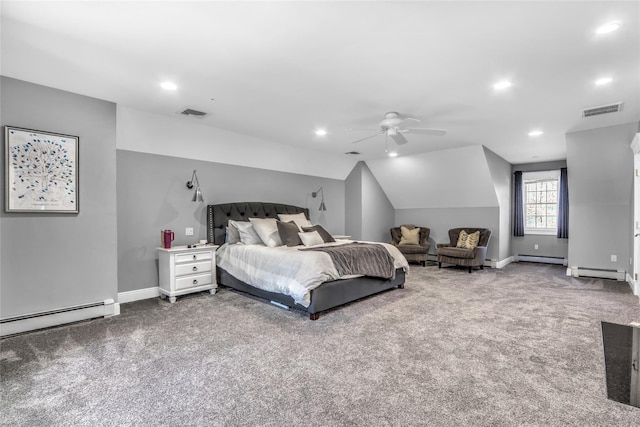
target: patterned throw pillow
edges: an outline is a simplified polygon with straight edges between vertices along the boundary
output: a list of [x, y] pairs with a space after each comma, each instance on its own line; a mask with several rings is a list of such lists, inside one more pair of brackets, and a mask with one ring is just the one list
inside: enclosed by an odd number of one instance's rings
[[459, 234], [458, 239], [456, 246], [456, 247], [461, 248], [466, 248], [466, 244], [468, 236], [468, 235], [465, 230], [461, 230]]
[[419, 236], [420, 228], [409, 229], [401, 225], [401, 239], [398, 245], [404, 245], [408, 244], [417, 245], [419, 244]]
[[478, 244], [479, 243], [480, 231], [476, 231], [476, 232], [469, 234], [468, 234], [465, 246], [468, 249], [474, 249]]

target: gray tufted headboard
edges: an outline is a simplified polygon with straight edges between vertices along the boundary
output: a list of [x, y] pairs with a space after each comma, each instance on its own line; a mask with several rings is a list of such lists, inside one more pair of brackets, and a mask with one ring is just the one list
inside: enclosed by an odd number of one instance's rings
[[277, 218], [277, 214], [289, 214], [304, 213], [309, 220], [309, 209], [291, 205], [275, 203], [263, 202], [234, 202], [230, 203], [211, 205], [207, 206], [207, 242], [222, 245], [225, 241], [225, 237], [228, 220], [246, 221], [250, 218]]

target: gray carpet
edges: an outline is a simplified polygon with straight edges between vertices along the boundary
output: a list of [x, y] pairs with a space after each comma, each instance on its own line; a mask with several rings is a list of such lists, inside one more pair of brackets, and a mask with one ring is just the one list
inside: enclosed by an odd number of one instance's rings
[[120, 317], [93, 320], [1, 340], [2, 426], [101, 426], [126, 425], [216, 426], [351, 425], [510, 426], [515, 425], [640, 426], [640, 409], [610, 401], [606, 396], [600, 329], [600, 320], [624, 324], [640, 320], [640, 306], [625, 282], [565, 277], [564, 267], [521, 263], [498, 270], [475, 271], [472, 275], [461, 269], [413, 266], [405, 289], [390, 291], [322, 315], [318, 321], [224, 290], [213, 296], [204, 293], [183, 297], [172, 305], [157, 298], [123, 305]]

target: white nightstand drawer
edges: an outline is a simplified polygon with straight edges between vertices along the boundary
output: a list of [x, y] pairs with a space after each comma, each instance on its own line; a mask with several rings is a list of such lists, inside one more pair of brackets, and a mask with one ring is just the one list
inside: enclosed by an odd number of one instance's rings
[[178, 278], [175, 279], [176, 290], [184, 289], [199, 286], [210, 284], [212, 283], [212, 273], [207, 273], [209, 274], [194, 275]]
[[178, 276], [183, 276], [183, 275], [200, 273], [209, 272], [212, 270], [212, 265], [210, 260], [208, 261], [194, 263], [182, 264], [177, 264], [175, 267], [175, 275]]
[[204, 252], [198, 252], [182, 254], [175, 254], [175, 263], [189, 262], [207, 260], [212, 260], [212, 251], [206, 251]]

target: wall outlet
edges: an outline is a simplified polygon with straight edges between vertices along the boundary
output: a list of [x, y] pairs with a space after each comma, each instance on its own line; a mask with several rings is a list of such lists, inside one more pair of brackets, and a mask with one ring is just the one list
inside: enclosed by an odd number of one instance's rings
[[539, 249], [539, 245], [538, 244], [534, 244], [534, 250], [538, 250]]
[[617, 255], [611, 255], [611, 262], [617, 262]]
[[191, 227], [187, 227], [185, 231], [185, 235], [187, 236], [191, 236], [194, 235], [194, 229]]

